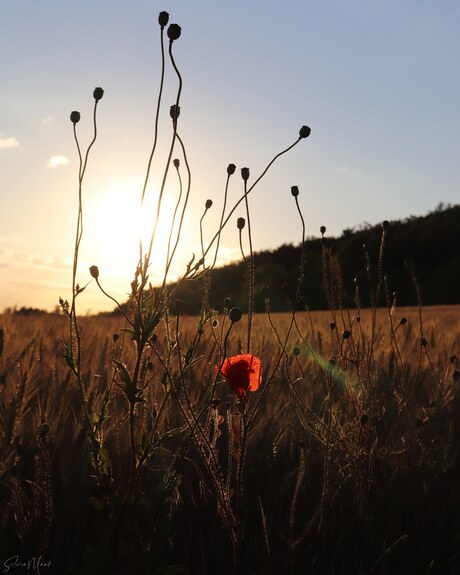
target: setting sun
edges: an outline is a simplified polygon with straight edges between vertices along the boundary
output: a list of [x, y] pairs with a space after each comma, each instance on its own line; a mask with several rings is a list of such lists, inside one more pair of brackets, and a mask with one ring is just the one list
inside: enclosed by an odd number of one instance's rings
[[[148, 252], [155, 223], [158, 201], [158, 193], [147, 194], [144, 203], [140, 205], [140, 186], [134, 181], [118, 179], [109, 182], [101, 194], [95, 194], [86, 201], [86, 211], [84, 218], [83, 258], [86, 262], [99, 266], [102, 282], [110, 289], [110, 282], [117, 292], [127, 293], [137, 265], [139, 261], [141, 244], [143, 256]], [[178, 230], [178, 222], [183, 203], [181, 199], [175, 219], [174, 214], [179, 195], [167, 189], [162, 199], [159, 217], [151, 252], [150, 282], [155, 285], [163, 281], [168, 253], [170, 258], [177, 240]], [[185, 250], [181, 238], [168, 273], [168, 281], [172, 281], [183, 271], [186, 260], [191, 257], [190, 245], [186, 246], [190, 253]], [[183, 223], [182, 234], [187, 235], [187, 222]]]

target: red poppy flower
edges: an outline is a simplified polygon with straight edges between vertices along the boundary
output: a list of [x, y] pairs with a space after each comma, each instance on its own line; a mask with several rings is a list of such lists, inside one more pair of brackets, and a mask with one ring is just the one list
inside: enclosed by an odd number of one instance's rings
[[238, 355], [225, 359], [221, 369], [221, 373], [226, 379], [229, 385], [237, 395], [244, 399], [245, 391], [255, 391], [260, 385], [262, 376], [261, 369], [261, 362], [259, 358], [251, 354]]

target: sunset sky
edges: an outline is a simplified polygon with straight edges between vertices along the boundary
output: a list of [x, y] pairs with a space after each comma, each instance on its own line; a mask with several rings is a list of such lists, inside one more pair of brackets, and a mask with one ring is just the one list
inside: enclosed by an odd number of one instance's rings
[[[77, 214], [78, 157], [69, 116], [74, 109], [82, 113], [78, 131], [83, 152], [92, 137], [93, 89], [99, 85], [106, 91], [98, 107], [98, 138], [91, 152], [83, 187], [84, 232], [77, 278], [82, 286], [91, 281], [88, 266], [98, 264], [105, 289], [121, 301], [126, 296], [137, 260], [141, 219], [151, 225], [171, 131], [169, 108], [176, 98], [177, 79], [171, 67], [167, 67], [158, 149], [148, 192], [147, 213], [140, 217], [137, 212], [151, 146], [160, 73], [158, 12], [165, 9], [182, 28], [182, 35], [172, 48], [183, 79], [179, 131], [186, 147], [192, 171], [192, 187], [175, 274], [179, 274], [192, 253], [200, 254], [199, 221], [207, 198], [215, 202], [204, 220], [204, 242], [213, 236], [219, 222], [228, 163], [239, 167], [231, 181], [229, 203], [235, 202], [244, 190], [239, 169], [247, 165], [253, 182], [274, 155], [295, 141], [302, 125], [311, 126], [311, 136], [278, 160], [249, 197], [255, 250], [268, 249], [301, 241], [301, 227], [289, 188], [297, 184], [308, 236], [318, 236], [321, 224], [327, 227], [327, 235], [338, 235], [345, 229], [428, 213], [440, 203], [459, 203], [460, 112], [459, 34], [460, 4], [455, 0], [307, 0], [276, 2], [257, 0], [207, 1], [174, 0], [154, 1], [80, 0], [20, 0], [0, 3], [0, 310], [17, 305], [53, 309], [61, 297], [71, 299], [71, 271]], [[80, 313], [114, 308], [92, 282], [77, 301]], [[246, 215], [240, 207], [222, 237], [221, 263], [239, 256], [236, 217]], [[153, 258], [151, 280], [159, 279], [169, 220], [160, 221], [158, 255]], [[173, 169], [167, 182], [164, 215], [173, 208], [179, 191]]]

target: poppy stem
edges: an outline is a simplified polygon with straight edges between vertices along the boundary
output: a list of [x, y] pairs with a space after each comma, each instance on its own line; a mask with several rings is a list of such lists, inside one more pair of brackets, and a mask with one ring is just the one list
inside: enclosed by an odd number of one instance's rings
[[249, 285], [248, 286], [249, 291], [248, 298], [248, 307], [247, 330], [247, 353], [250, 353], [251, 345], [251, 332], [254, 303], [254, 287], [255, 281], [254, 260], [251, 229], [250, 210], [249, 212], [248, 196], [247, 181], [245, 178], [244, 183], [244, 194], [246, 210], [247, 223], [248, 233], [249, 249], [248, 272], [249, 279], [248, 280]]

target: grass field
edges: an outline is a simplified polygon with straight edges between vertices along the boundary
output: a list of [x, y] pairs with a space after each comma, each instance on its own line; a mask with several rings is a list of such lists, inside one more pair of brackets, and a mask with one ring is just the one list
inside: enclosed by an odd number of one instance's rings
[[[88, 433], [88, 422], [72, 370], [63, 362], [61, 338], [65, 339], [69, 324], [63, 316], [22, 317], [4, 314], [0, 320], [4, 336], [0, 363], [1, 391], [1, 557], [38, 557], [51, 562], [49, 573], [98, 573], [107, 568], [120, 573], [322, 573], [455, 573], [460, 570], [458, 496], [459, 458], [458, 351], [460, 347], [460, 307], [438, 307], [421, 311], [417, 308], [375, 311], [361, 310], [359, 322], [353, 313], [297, 312], [293, 325], [292, 314], [256, 315], [253, 322], [252, 352], [262, 360], [262, 384], [242, 402], [217, 371], [227, 319], [218, 315], [197, 331], [198, 318], [172, 316], [158, 328], [154, 348], [144, 355], [141, 393], [132, 415], [117, 361], [131, 368], [136, 359], [124, 339], [124, 318], [80, 317], [82, 345], [82, 379], [93, 432]], [[244, 349], [246, 326], [244, 316], [226, 339], [227, 356], [233, 356]], [[195, 359], [186, 365], [187, 353]]]

